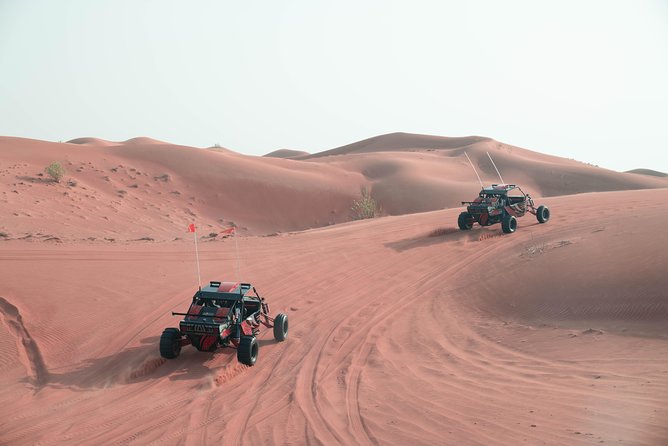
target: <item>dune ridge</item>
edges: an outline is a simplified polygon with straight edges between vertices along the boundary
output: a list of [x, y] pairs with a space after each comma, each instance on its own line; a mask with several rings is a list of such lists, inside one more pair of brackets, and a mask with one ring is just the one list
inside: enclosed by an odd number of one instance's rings
[[[299, 159], [245, 156], [226, 149], [200, 149], [169, 144], [145, 138], [136, 138], [112, 145], [84, 137], [85, 151], [81, 144], [65, 144], [0, 136], [0, 151], [3, 160], [0, 171], [0, 200], [6, 212], [0, 226], [5, 239], [46, 240], [56, 243], [74, 239], [94, 242], [170, 240], [183, 236], [173, 229], [198, 221], [202, 236], [214, 235], [232, 224], [243, 234], [267, 234], [321, 227], [349, 221], [354, 217], [351, 208], [365, 186], [377, 202], [383, 215], [399, 215], [456, 207], [475, 196], [480, 188], [464, 154], [466, 150], [486, 183], [499, 182], [486, 154], [490, 151], [506, 180], [519, 184], [535, 197], [602, 191], [668, 187], [667, 178], [616, 172], [511, 146], [483, 137], [446, 138], [401, 133], [381, 136]], [[57, 159], [67, 170], [66, 178], [59, 184], [50, 182], [43, 172], [44, 167]], [[41, 224], [46, 218], [52, 221], [48, 228]]]
[[639, 168], [641, 169], [635, 169], [627, 171], [625, 172], [627, 173], [631, 173], [645, 175], [660, 177], [668, 177], [668, 174], [650, 169], [645, 169]]
[[266, 154], [262, 156], [267, 157], [280, 158], [289, 159], [294, 159], [298, 158], [300, 159], [311, 155], [307, 152], [298, 150], [286, 149], [279, 149]]

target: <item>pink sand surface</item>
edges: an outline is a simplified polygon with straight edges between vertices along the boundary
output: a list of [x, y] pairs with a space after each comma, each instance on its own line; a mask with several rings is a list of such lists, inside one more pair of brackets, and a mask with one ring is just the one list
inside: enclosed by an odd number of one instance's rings
[[[470, 200], [478, 190], [476, 179], [456, 149], [376, 150], [295, 160], [247, 157], [225, 150], [202, 150], [159, 143], [63, 144], [2, 137], [0, 141], [0, 229], [5, 235], [0, 245], [0, 444], [449, 444], [453, 445], [582, 444], [668, 445], [668, 258], [663, 227], [668, 219], [668, 190], [664, 179], [608, 171], [519, 149], [494, 155], [506, 178], [518, 178], [552, 210], [552, 220], [541, 225], [530, 215], [520, 219], [517, 233], [504, 236], [499, 225], [462, 232], [455, 226], [460, 207], [444, 208], [440, 191], [451, 200]], [[232, 349], [203, 354], [188, 346], [176, 360], [164, 360], [157, 351], [161, 330], [179, 323], [169, 312], [185, 310], [197, 285], [193, 243], [184, 229], [193, 220], [201, 227], [200, 255], [203, 280], [248, 280], [268, 299], [272, 312], [289, 314], [291, 328], [286, 342], [276, 344], [269, 329], [260, 335], [260, 356], [254, 368], [239, 364]], [[382, 201], [395, 215], [352, 223], [346, 212], [362, 184], [382, 192], [404, 191], [406, 199]], [[53, 159], [61, 159], [76, 185], [52, 184], [36, 174]], [[474, 140], [466, 151], [484, 169], [488, 140]], [[558, 196], [558, 187], [586, 192], [589, 187], [620, 189], [649, 188]], [[204, 237], [233, 223], [240, 227], [238, 238]], [[411, 214], [413, 201], [420, 208], [436, 205], [440, 210]], [[512, 169], [511, 161], [525, 162], [524, 171]], [[240, 275], [236, 273], [238, 242]]]

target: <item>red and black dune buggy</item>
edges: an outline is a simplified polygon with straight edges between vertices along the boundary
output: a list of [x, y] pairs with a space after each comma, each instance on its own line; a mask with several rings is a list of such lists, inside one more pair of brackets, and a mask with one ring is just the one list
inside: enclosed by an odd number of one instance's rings
[[517, 228], [517, 217], [522, 217], [528, 212], [536, 216], [539, 223], [546, 223], [550, 217], [550, 211], [546, 206], [542, 205], [536, 208], [532, 198], [521, 190], [518, 186], [510, 184], [493, 184], [492, 186], [481, 190], [478, 197], [473, 201], [462, 201], [462, 205], [467, 204], [467, 211], [460, 214], [458, 220], [458, 225], [461, 230], [470, 230], [475, 222], [484, 227], [501, 222], [503, 233], [513, 233]]
[[186, 316], [180, 321], [179, 328], [165, 328], [160, 339], [160, 353], [162, 357], [170, 359], [176, 358], [180, 353], [181, 347], [192, 344], [200, 351], [213, 352], [219, 347], [232, 347], [237, 349], [237, 358], [239, 362], [251, 366], [255, 364], [260, 349], [256, 338], [262, 325], [273, 329], [275, 339], [280, 342], [286, 339], [288, 331], [288, 316], [280, 312], [275, 318], [269, 317], [269, 307], [264, 297], [260, 297], [255, 288], [249, 283], [220, 282], [212, 281], [209, 285], [197, 291], [193, 297], [188, 313], [172, 312], [172, 315]]

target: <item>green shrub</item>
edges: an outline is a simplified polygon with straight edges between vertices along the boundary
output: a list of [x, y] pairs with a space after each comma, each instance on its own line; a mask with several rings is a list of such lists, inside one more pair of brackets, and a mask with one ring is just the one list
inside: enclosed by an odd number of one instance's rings
[[354, 220], [369, 219], [378, 216], [379, 210], [376, 200], [372, 198], [369, 191], [363, 185], [360, 189], [361, 197], [353, 202], [352, 211]]
[[55, 161], [45, 168], [45, 172], [56, 182], [60, 182], [64, 176], [66, 172], [65, 168], [57, 161]]

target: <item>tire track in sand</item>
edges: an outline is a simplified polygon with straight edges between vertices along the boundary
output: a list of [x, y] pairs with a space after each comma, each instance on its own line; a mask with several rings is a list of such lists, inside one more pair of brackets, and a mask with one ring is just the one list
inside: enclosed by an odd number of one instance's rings
[[9, 331], [15, 338], [19, 355], [19, 359], [26, 369], [31, 377], [38, 390], [48, 382], [49, 376], [48, 370], [36, 341], [32, 338], [24, 324], [23, 319], [17, 307], [12, 304], [4, 298], [0, 296], [0, 313]]

